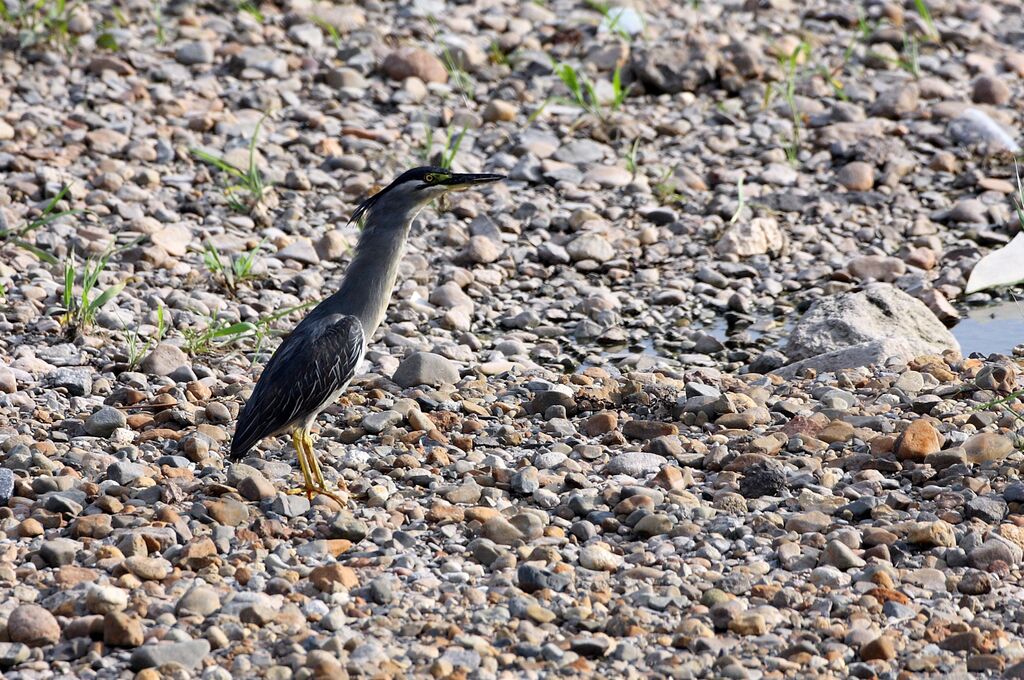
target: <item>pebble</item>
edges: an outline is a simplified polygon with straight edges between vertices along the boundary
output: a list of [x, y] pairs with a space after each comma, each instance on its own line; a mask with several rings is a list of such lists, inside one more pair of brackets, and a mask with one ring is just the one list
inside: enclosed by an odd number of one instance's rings
[[1014, 450], [1013, 441], [1004, 435], [988, 432], [983, 432], [971, 436], [963, 445], [968, 460], [973, 463], [978, 464], [1002, 460]]
[[614, 255], [614, 247], [603, 237], [596, 234], [584, 234], [571, 241], [566, 247], [566, 251], [573, 262], [588, 260], [602, 263], [612, 259]]
[[915, 420], [908, 426], [899, 439], [896, 451], [898, 456], [902, 460], [924, 460], [928, 455], [938, 452], [940, 448], [940, 436], [937, 430], [928, 422], [924, 420]]
[[175, 51], [175, 57], [178, 62], [185, 65], [211, 64], [214, 59], [214, 49], [211, 43], [202, 41], [184, 43]]
[[86, 598], [86, 604], [89, 611], [95, 614], [107, 614], [122, 611], [128, 606], [128, 595], [123, 589], [111, 586], [94, 586], [88, 590]]
[[84, 426], [87, 433], [93, 436], [104, 438], [110, 437], [117, 429], [125, 427], [128, 422], [124, 413], [118, 409], [108, 406], [104, 406], [87, 418]]
[[61, 632], [57, 621], [51, 613], [39, 605], [33, 604], [21, 604], [13, 609], [7, 619], [7, 636], [10, 642], [22, 643], [31, 647], [36, 647], [56, 644], [60, 637]]
[[482, 113], [483, 120], [487, 122], [509, 122], [514, 121], [517, 113], [516, 107], [512, 104], [508, 102], [500, 100], [492, 100], [487, 103]]
[[863, 645], [860, 651], [860, 658], [865, 661], [882, 660], [889, 660], [897, 657], [897, 651], [891, 638], [885, 636], [881, 636]]
[[142, 625], [138, 617], [121, 612], [113, 612], [106, 615], [103, 622], [103, 643], [112, 647], [123, 647], [134, 648], [142, 644], [144, 640], [144, 633]]
[[153, 375], [162, 376], [168, 376], [180, 368], [189, 365], [188, 357], [179, 347], [165, 343], [161, 343], [155, 346], [151, 352], [141, 361], [140, 368], [143, 372]]
[[867, 191], [873, 188], [875, 180], [873, 166], [868, 163], [860, 161], [854, 161], [843, 166], [837, 174], [837, 180], [840, 185], [851, 191]]
[[1011, 97], [1011, 93], [1010, 89], [1004, 81], [997, 76], [985, 74], [980, 76], [973, 81], [971, 92], [971, 96], [974, 102], [982, 104], [1001, 105], [1008, 103]]
[[603, 571], [614, 572], [622, 566], [624, 558], [611, 552], [608, 545], [604, 543], [595, 543], [583, 547], [580, 552], [579, 559], [580, 565], [585, 568], [597, 571]]
[[14, 474], [11, 470], [4, 468], [0, 468], [0, 503], [6, 503], [11, 497], [14, 489], [15, 479]]
[[443, 64], [439, 59], [425, 50], [417, 48], [401, 48], [390, 53], [386, 56], [382, 64], [382, 68], [389, 78], [399, 81], [415, 76], [425, 83], [445, 83], [448, 79], [448, 73]]

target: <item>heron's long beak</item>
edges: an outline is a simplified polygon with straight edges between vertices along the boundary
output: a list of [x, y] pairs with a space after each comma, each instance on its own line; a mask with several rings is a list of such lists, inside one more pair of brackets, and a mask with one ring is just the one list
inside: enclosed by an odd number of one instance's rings
[[483, 174], [463, 173], [465, 174], [454, 174], [441, 183], [450, 190], [457, 191], [469, 188], [478, 185], [496, 182], [506, 179], [505, 175], [481, 173]]

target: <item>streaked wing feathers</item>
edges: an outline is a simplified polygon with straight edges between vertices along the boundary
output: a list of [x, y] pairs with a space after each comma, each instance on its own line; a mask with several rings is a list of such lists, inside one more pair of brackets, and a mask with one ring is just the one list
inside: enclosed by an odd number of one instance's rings
[[320, 409], [328, 399], [352, 379], [362, 358], [365, 342], [361, 323], [356, 317], [333, 315], [311, 324], [302, 324], [284, 341], [271, 358], [258, 381], [238, 420], [231, 448], [231, 459], [239, 459], [257, 442]]

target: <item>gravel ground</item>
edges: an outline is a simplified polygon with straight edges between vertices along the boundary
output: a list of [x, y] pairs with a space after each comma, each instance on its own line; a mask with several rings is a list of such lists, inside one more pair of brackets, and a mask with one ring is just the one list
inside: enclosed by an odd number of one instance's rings
[[[1022, 347], [1007, 337], [1005, 355], [970, 355], [946, 329], [970, 306], [993, 301], [989, 293], [962, 294], [973, 263], [1019, 231], [1012, 201], [1024, 68], [1020, 3], [927, 1], [929, 15], [904, 2], [646, 1], [627, 13], [569, 0], [201, 3], [71, 2], [66, 22], [0, 21], [0, 400], [0, 666], [5, 678], [521, 678], [558, 677], [797, 678], [1024, 677], [1024, 525]], [[235, 416], [281, 334], [338, 284], [358, 232], [347, 220], [358, 201], [408, 167], [451, 159], [458, 170], [506, 173], [509, 181], [426, 210], [413, 233], [394, 300], [352, 390], [320, 418], [315, 451], [347, 502], [285, 494], [301, 479], [287, 438], [267, 440], [239, 465], [225, 461]], [[241, 169], [232, 173], [199, 158], [198, 149]], [[71, 305], [64, 295], [65, 270], [78, 273]], [[563, 79], [583, 82], [578, 101]]]

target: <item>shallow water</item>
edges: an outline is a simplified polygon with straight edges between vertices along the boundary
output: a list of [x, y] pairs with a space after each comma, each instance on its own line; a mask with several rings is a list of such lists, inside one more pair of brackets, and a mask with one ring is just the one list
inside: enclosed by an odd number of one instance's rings
[[961, 345], [962, 353], [966, 356], [973, 352], [984, 354], [998, 353], [1010, 355], [1014, 346], [1024, 343], [1024, 302], [1008, 301], [989, 306], [970, 308], [963, 320], [950, 330]]

